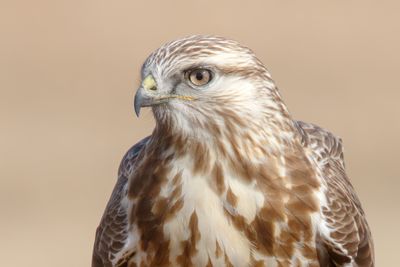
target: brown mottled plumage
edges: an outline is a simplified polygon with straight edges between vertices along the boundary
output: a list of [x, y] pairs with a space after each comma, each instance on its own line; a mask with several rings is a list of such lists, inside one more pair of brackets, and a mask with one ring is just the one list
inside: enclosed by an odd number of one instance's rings
[[208, 266], [374, 266], [374, 256], [371, 235], [359, 201], [345, 173], [341, 140], [319, 127], [292, 119], [269, 73], [251, 50], [234, 41], [212, 36], [191, 36], [166, 44], [149, 56], [142, 68], [142, 84], [135, 97], [135, 110], [138, 114], [142, 106], [151, 106], [157, 122], [153, 134], [132, 147], [125, 156], [121, 164], [117, 183], [97, 231], [93, 255], [92, 267], [113, 266]]

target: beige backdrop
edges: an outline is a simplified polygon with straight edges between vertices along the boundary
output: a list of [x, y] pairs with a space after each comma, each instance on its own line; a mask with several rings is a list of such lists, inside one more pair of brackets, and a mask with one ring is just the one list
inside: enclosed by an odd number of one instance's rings
[[0, 5], [0, 266], [82, 267], [90, 265], [92, 245], [95, 230], [114, 184], [119, 161], [127, 149], [138, 140], [151, 132], [153, 123], [150, 111], [146, 110], [139, 120], [134, 115], [132, 105], [141, 63], [151, 51], [166, 41], [190, 34], [203, 33], [222, 35], [236, 39], [252, 48], [269, 68], [295, 118], [318, 123], [344, 138], [348, 172], [357, 190], [367, 214], [375, 240], [378, 266], [398, 266], [399, 210], [399, 164], [400, 38], [400, 4], [383, 1], [233, 1], [141, 1], [39, 0], [35, 1], [3, 0]]

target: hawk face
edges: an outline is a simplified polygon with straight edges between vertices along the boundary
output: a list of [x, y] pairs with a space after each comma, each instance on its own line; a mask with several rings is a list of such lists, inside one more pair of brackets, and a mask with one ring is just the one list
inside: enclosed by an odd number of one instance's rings
[[138, 116], [141, 108], [151, 106], [158, 125], [163, 124], [178, 125], [182, 131], [182, 126], [188, 130], [197, 128], [213, 117], [217, 122], [219, 117], [226, 117], [227, 112], [243, 119], [247, 117], [254, 120], [258, 117], [265, 117], [265, 112], [279, 109], [277, 102], [278, 97], [275, 87], [266, 69], [250, 49], [241, 45], [234, 41], [218, 37], [202, 36], [193, 36], [166, 44], [150, 55], [142, 67], [142, 83], [135, 96], [135, 111]]

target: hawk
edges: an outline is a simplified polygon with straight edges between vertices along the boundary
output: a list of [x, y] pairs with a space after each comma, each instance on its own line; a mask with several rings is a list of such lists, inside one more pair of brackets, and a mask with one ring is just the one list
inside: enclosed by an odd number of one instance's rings
[[173, 41], [162, 46], [148, 57], [141, 70], [142, 82], [135, 96], [134, 107], [138, 116], [142, 107], [151, 107], [156, 121], [153, 133], [132, 147], [124, 157], [119, 169], [117, 182], [97, 230], [93, 254], [92, 267], [187, 266], [206, 267], [215, 266], [256, 267], [267, 266], [374, 266], [374, 254], [371, 234], [359, 200], [345, 172], [341, 139], [316, 125], [294, 120], [291, 116], [266, 68], [250, 49], [234, 41], [220, 37], [196, 35]]

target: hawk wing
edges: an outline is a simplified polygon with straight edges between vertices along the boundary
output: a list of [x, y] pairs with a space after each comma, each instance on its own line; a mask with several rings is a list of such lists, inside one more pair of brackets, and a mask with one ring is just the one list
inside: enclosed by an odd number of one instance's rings
[[[96, 233], [92, 259], [92, 267], [113, 267], [112, 262], [115, 258], [116, 254], [124, 247], [128, 232], [128, 226], [127, 207], [121, 202], [126, 195], [126, 185], [129, 177], [133, 171], [135, 163], [140, 151], [148, 141], [149, 137], [147, 137], [132, 147], [124, 156], [120, 165], [118, 173], [118, 179], [98, 227]], [[117, 266], [125, 266], [127, 258], [122, 257]]]
[[296, 123], [302, 137], [303, 145], [311, 150], [322, 173], [324, 181], [327, 187], [326, 192], [326, 203], [322, 203], [322, 221], [317, 239], [319, 261], [321, 266], [374, 266], [374, 251], [372, 237], [361, 205], [352, 185], [345, 172], [345, 166], [343, 157], [342, 140], [331, 133], [317, 126], [303, 122], [298, 121]]

